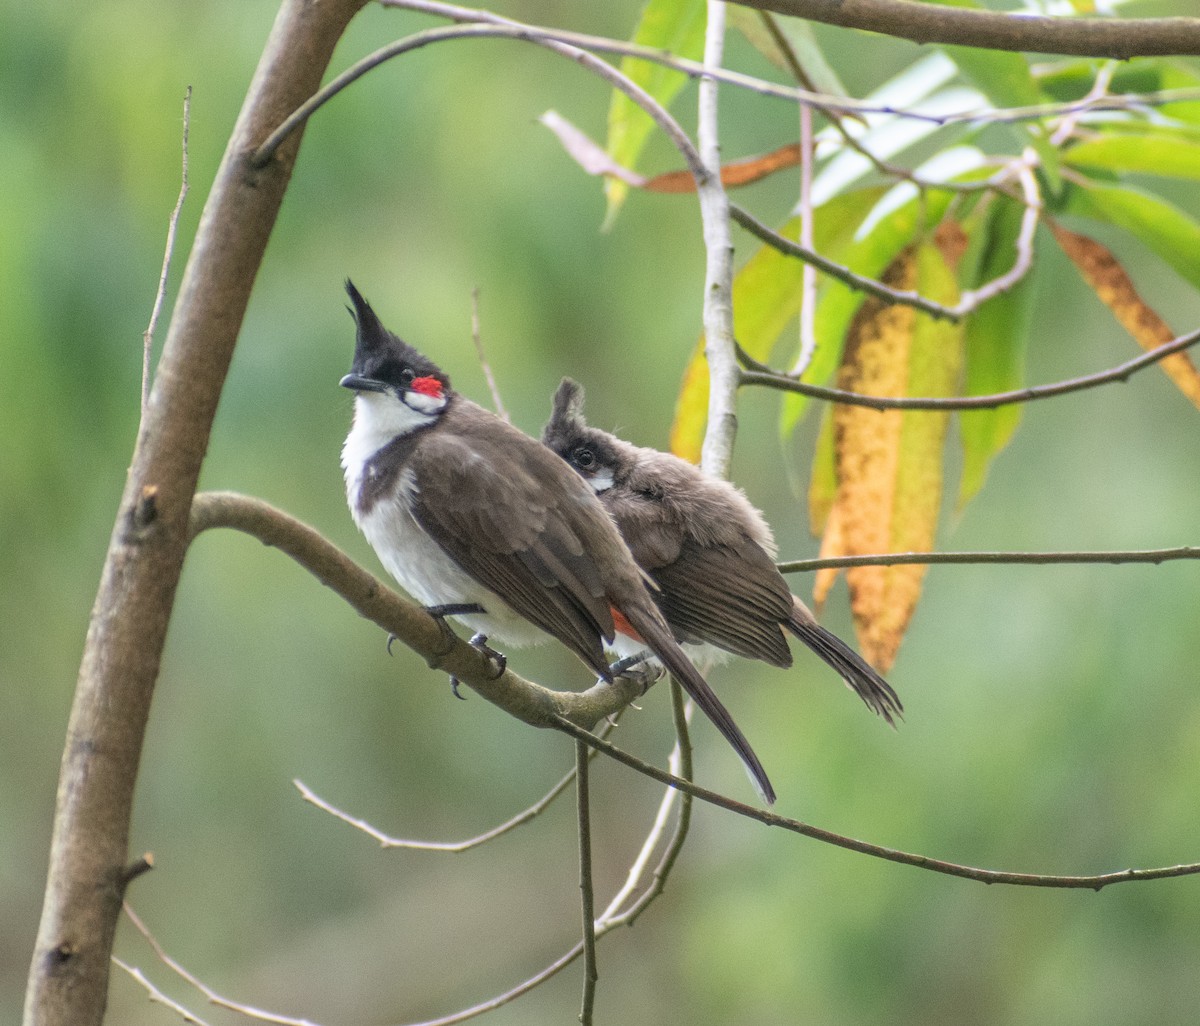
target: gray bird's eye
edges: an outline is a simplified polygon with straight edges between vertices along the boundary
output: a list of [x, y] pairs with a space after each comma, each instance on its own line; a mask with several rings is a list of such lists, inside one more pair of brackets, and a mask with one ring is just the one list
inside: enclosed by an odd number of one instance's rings
[[591, 470], [596, 464], [596, 460], [595, 455], [591, 449], [585, 446], [580, 446], [573, 450], [571, 457], [571, 461], [582, 470]]

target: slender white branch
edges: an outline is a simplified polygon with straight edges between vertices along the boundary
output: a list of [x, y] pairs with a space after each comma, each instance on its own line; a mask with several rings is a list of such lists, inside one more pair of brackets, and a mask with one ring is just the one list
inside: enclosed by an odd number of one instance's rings
[[[720, 176], [721, 161], [718, 124], [718, 81], [706, 75], [700, 79], [697, 140], [704, 173], [697, 177], [697, 191], [704, 232], [706, 263], [703, 308], [705, 348], [710, 380], [708, 423], [702, 450], [701, 465], [707, 472], [723, 478], [728, 478], [737, 428], [736, 395], [740, 377], [734, 342], [732, 298], [733, 260], [729, 204]], [[709, 0], [704, 59], [707, 67], [719, 67], [722, 61], [726, 11], [724, 0]]]

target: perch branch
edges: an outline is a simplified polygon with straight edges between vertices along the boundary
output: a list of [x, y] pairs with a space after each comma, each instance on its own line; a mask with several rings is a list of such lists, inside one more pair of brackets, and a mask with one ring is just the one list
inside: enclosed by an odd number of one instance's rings
[[248, 534], [285, 553], [342, 597], [351, 607], [427, 660], [430, 665], [453, 675], [479, 695], [525, 723], [540, 727], [554, 727], [559, 717], [591, 726], [622, 708], [642, 694], [641, 684], [622, 677], [611, 683], [600, 682], [584, 692], [556, 692], [529, 681], [508, 670], [496, 679], [486, 657], [460, 638], [447, 650], [445, 636], [437, 622], [420, 607], [402, 598], [354, 562], [312, 528], [260, 500], [231, 492], [198, 493], [193, 504], [191, 526], [192, 538], [208, 529], [225, 526]]

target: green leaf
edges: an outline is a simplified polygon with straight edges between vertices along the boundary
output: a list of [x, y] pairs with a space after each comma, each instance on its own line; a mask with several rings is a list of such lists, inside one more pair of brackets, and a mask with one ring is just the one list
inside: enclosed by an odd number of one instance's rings
[[1160, 133], [1147, 125], [1148, 130], [1139, 134], [1126, 133], [1101, 135], [1072, 147], [1063, 158], [1070, 166], [1102, 169], [1118, 173], [1138, 173], [1194, 180], [1200, 180], [1200, 147], [1195, 139], [1190, 139], [1184, 134]]
[[[968, 318], [965, 328], [965, 394], [981, 395], [1016, 389], [1023, 383], [1025, 359], [1031, 317], [1033, 290], [1031, 278], [1027, 277], [1012, 289], [987, 302]], [[1023, 408], [1019, 403], [992, 409], [960, 412], [959, 433], [964, 453], [958, 500], [959, 511], [981, 490], [993, 459], [1010, 441], [1020, 421]], [[1011, 269], [1015, 256], [1014, 244], [1018, 236], [1023, 209], [1018, 203], [1004, 201], [993, 204], [979, 232], [985, 239], [979, 274], [981, 284]]]
[[1065, 212], [1084, 216], [1125, 229], [1160, 257], [1193, 286], [1200, 288], [1200, 224], [1186, 212], [1159, 197], [1127, 185], [1107, 185], [1092, 181], [1085, 185], [1074, 185], [1066, 192], [1064, 208]]
[[[853, 240], [853, 228], [862, 221], [860, 217], [826, 245], [816, 244], [821, 252], [861, 275], [877, 278], [904, 247], [940, 220], [951, 198], [948, 192], [937, 192], [910, 201], [879, 220], [863, 239]], [[812, 361], [802, 377], [805, 382], [824, 383], [830, 379], [840, 363], [846, 332], [865, 294], [834, 279], [827, 279], [815, 313], [815, 334], [820, 343]], [[782, 405], [780, 427], [782, 438], [789, 437], [807, 410], [809, 397], [788, 392]], [[817, 209], [818, 225], [821, 212], [839, 202], [858, 197], [861, 204], [868, 195], [878, 196], [878, 189], [852, 192]]]
[[[707, 9], [704, 0], [648, 0], [632, 42], [693, 59], [702, 58]], [[634, 169], [654, 125], [649, 116], [622, 92], [614, 90], [609, 110], [607, 151], [612, 158], [627, 168]], [[685, 74], [648, 61], [624, 58], [621, 65], [621, 71], [643, 88], [663, 106], [669, 106], [688, 80]], [[628, 192], [627, 184], [610, 177], [604, 183], [608, 204], [606, 225], [611, 225]]]

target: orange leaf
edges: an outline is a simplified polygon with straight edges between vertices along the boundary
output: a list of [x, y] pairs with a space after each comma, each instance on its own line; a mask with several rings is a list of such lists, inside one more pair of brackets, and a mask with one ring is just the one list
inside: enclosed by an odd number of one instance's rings
[[[726, 187], [736, 187], [750, 184], [781, 170], [798, 165], [800, 160], [800, 148], [798, 144], [788, 144], [770, 153], [729, 163], [721, 167], [721, 182]], [[653, 176], [640, 186], [648, 191], [664, 193], [686, 193], [695, 191], [695, 180], [689, 171], [675, 171]]]
[[[1085, 280], [1142, 348], [1151, 351], [1176, 337], [1164, 320], [1141, 298], [1127, 273], [1109, 249], [1093, 239], [1070, 231], [1052, 222], [1051, 227], [1060, 246], [1073, 262]], [[1188, 354], [1180, 352], [1162, 359], [1158, 364], [1185, 396], [1195, 405], [1200, 407], [1200, 374]]]

